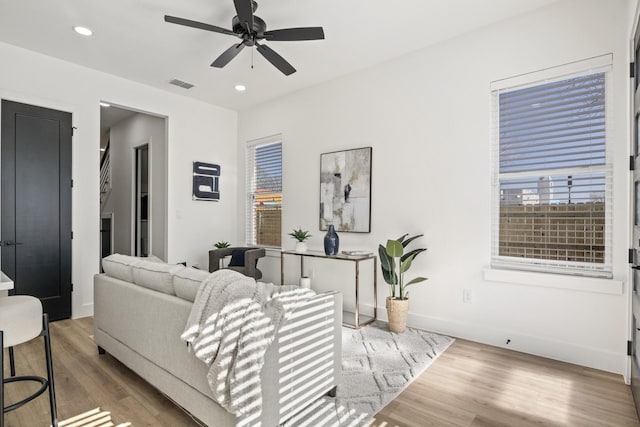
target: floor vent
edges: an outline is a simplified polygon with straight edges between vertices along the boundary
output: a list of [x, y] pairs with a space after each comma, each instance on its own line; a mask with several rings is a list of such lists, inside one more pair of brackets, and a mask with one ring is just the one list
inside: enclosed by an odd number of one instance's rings
[[173, 85], [175, 85], [181, 87], [185, 89], [190, 89], [194, 87], [194, 85], [190, 83], [185, 82], [181, 80], [173, 78], [169, 83]]

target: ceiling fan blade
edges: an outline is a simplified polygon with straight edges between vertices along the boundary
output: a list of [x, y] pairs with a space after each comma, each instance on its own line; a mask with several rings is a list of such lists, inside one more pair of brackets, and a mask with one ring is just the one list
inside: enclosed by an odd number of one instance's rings
[[259, 53], [280, 71], [287, 76], [296, 72], [296, 69], [277, 53], [272, 49], [265, 45], [255, 43], [257, 47]]
[[233, 45], [219, 56], [211, 65], [213, 67], [222, 68], [225, 66], [242, 51], [245, 46], [244, 42], [236, 45]]
[[243, 25], [248, 31], [252, 31], [253, 27], [253, 0], [234, 0], [234, 3], [238, 18]]
[[264, 32], [264, 39], [271, 41], [292, 41], [315, 40], [319, 40], [324, 39], [324, 32], [322, 27], [305, 27], [301, 28], [293, 28], [274, 30]]
[[232, 31], [223, 28], [208, 24], [190, 20], [173, 16], [165, 15], [164, 20], [166, 22], [185, 26], [205, 30], [225, 34], [235, 36], [237, 37], [238, 35]]

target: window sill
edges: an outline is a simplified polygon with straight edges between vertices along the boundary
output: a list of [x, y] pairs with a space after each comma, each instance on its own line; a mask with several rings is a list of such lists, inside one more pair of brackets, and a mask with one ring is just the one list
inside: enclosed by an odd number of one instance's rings
[[483, 277], [485, 281], [501, 282], [519, 285], [532, 286], [550, 288], [570, 290], [582, 292], [597, 293], [613, 295], [623, 295], [623, 282], [620, 280], [578, 276], [511, 270], [487, 267], [483, 269]]
[[280, 252], [281, 254], [282, 249], [278, 247], [279, 248], [273, 247], [265, 247], [266, 255], [266, 256], [271, 257], [280, 257]]

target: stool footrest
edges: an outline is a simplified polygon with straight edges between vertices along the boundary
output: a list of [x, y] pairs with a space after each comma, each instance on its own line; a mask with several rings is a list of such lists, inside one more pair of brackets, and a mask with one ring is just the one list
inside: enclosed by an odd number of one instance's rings
[[30, 381], [41, 383], [41, 387], [37, 391], [21, 400], [17, 402], [5, 407], [3, 412], [6, 413], [16, 409], [33, 400], [42, 394], [47, 388], [49, 383], [47, 379], [42, 377], [36, 376], [18, 376], [4, 379], [4, 384], [13, 383], [13, 382]]

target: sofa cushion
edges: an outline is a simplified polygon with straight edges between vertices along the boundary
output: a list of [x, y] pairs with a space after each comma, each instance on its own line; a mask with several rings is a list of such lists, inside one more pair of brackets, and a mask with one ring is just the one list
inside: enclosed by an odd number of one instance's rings
[[129, 282], [133, 282], [133, 272], [132, 267], [141, 261], [139, 258], [131, 256], [119, 254], [112, 254], [102, 259], [102, 267], [105, 273], [111, 277]]
[[208, 277], [210, 273], [204, 270], [197, 269], [190, 267], [179, 270], [174, 274], [173, 281], [174, 290], [176, 295], [181, 298], [192, 302], [194, 301], [199, 288], [202, 282]]
[[152, 261], [140, 260], [137, 264], [132, 267], [133, 273], [133, 283], [144, 287], [171, 295], [175, 295], [173, 283], [173, 275], [177, 272], [185, 268], [183, 265], [176, 265], [153, 262]]

